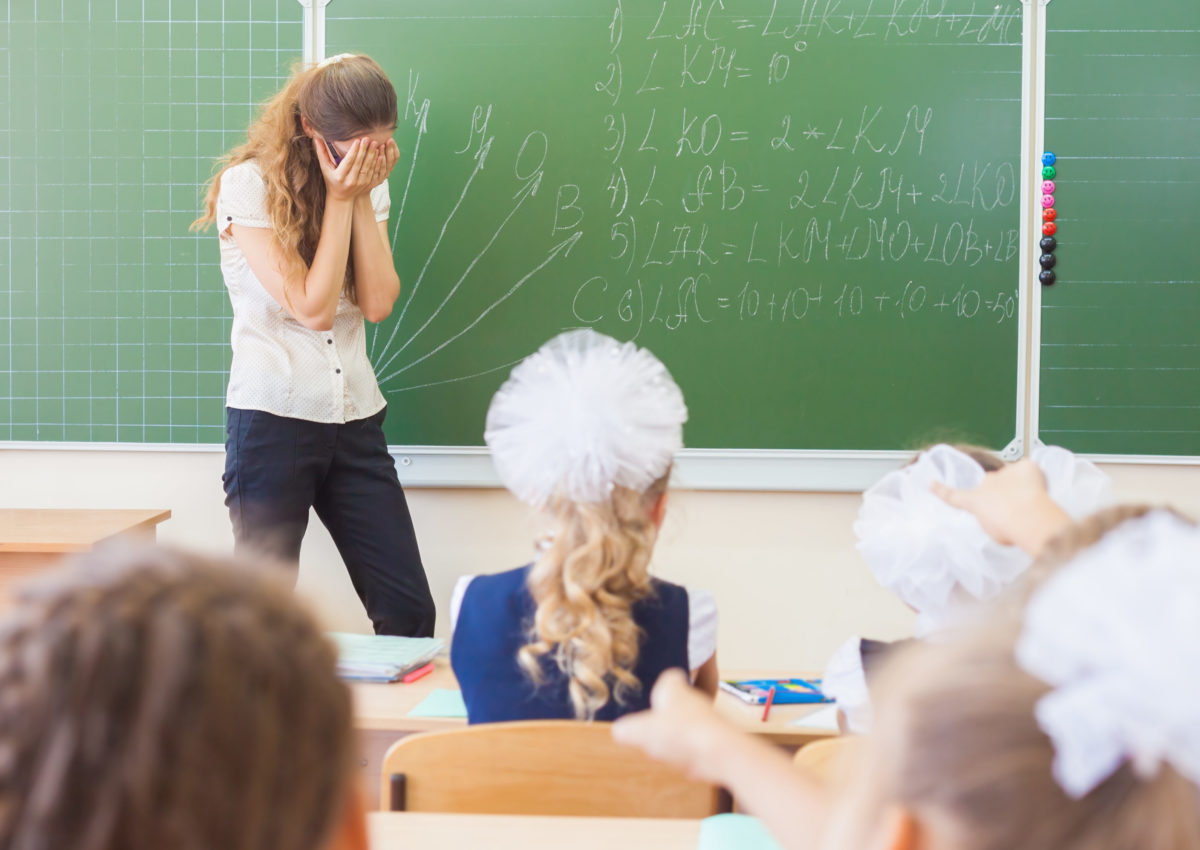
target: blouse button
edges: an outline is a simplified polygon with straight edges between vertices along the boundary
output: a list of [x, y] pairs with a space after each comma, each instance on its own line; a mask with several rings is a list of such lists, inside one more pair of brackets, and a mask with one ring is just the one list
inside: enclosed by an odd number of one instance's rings
[[334, 371], [336, 371], [336, 374], [341, 374], [342, 369], [338, 368]]
[[326, 340], [328, 344], [333, 344], [333, 339], [331, 338]]

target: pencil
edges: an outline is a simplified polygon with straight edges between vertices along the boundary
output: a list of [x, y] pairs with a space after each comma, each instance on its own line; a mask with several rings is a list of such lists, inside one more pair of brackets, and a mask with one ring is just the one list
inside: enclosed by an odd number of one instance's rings
[[764, 711], [762, 717], [762, 722], [766, 722], [775, 697], [776, 689], [773, 685], [768, 692], [764, 707]]

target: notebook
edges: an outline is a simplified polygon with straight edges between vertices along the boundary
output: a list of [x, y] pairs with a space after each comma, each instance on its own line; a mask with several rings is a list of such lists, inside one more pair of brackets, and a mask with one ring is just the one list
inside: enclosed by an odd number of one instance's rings
[[836, 705], [829, 705], [804, 716], [790, 721], [788, 725], [840, 733], [841, 729], [838, 718], [838, 711]]
[[339, 652], [338, 673], [341, 678], [355, 681], [372, 682], [395, 682], [406, 674], [431, 662], [444, 648], [444, 641], [432, 638], [414, 638], [343, 633], [331, 633], [330, 637], [336, 644]]
[[442, 689], [435, 689], [408, 713], [408, 717], [423, 718], [436, 718], [465, 719], [469, 716], [460, 690]]
[[824, 703], [833, 701], [820, 690], [821, 679], [782, 678], [776, 679], [723, 680], [720, 684], [721, 689], [750, 704], [761, 705], [765, 703], [771, 688], [775, 687], [774, 705]]

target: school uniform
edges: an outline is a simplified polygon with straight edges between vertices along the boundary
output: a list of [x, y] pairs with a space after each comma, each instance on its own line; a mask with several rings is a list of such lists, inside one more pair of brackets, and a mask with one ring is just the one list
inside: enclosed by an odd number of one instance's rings
[[[233, 225], [269, 229], [263, 177], [255, 161], [230, 166], [222, 175], [216, 206], [222, 272], [233, 310], [231, 338], [233, 353], [227, 397], [225, 492], [238, 550], [258, 551], [291, 561], [297, 560], [311, 507], [329, 531], [377, 633], [420, 636], [432, 635], [435, 612], [409, 512], [382, 429], [387, 407], [366, 352], [364, 319], [360, 309], [343, 294], [330, 331], [313, 331], [297, 321], [262, 287], [229, 229]], [[387, 182], [370, 191], [376, 221], [387, 220], [390, 204]]]
[[[530, 566], [497, 574], [462, 578], [456, 586], [450, 612], [454, 626], [451, 653], [452, 667], [460, 684], [470, 723], [541, 719], [573, 719], [575, 715], [568, 691], [569, 681], [549, 655], [542, 658], [543, 682], [536, 685], [516, 660], [519, 649], [528, 643], [536, 609], [527, 585]], [[650, 690], [660, 674], [671, 667], [694, 671], [715, 655], [717, 607], [710, 594], [652, 578], [652, 593], [632, 606], [633, 619], [641, 631], [638, 658], [633, 672], [642, 686], [622, 704], [611, 698], [596, 714], [596, 720], [612, 721], [623, 715], [648, 708]]]

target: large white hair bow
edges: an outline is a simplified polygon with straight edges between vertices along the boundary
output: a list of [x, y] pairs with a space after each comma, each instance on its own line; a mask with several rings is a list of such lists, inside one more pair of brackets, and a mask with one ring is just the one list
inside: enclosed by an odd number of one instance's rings
[[[949, 445], [938, 445], [921, 454], [913, 464], [888, 474], [865, 493], [854, 529], [862, 555], [878, 581], [918, 612], [917, 633], [925, 635], [949, 625], [971, 604], [993, 598], [1029, 567], [1032, 558], [1017, 548], [996, 543], [969, 512], [951, 507], [931, 492], [930, 485], [936, 481], [958, 490], [979, 487], [986, 473], [976, 460]], [[1039, 447], [1032, 455], [1046, 476], [1050, 496], [1077, 519], [1103, 506], [1109, 497], [1108, 478], [1093, 465], [1058, 447]]]
[[1073, 797], [1082, 797], [1104, 781], [1127, 760], [1142, 777], [1152, 777], [1164, 762], [1195, 783], [1200, 784], [1200, 588], [1200, 530], [1163, 510], [1123, 523], [1056, 573], [1030, 600], [1015, 654], [1020, 667], [1054, 688], [1037, 703], [1037, 720], [1055, 747], [1054, 773], [1062, 788]]
[[615, 485], [641, 492], [666, 473], [682, 444], [682, 427], [688, 416], [683, 396], [665, 366], [649, 351], [585, 329], [562, 333], [517, 366], [493, 399], [487, 415], [485, 438], [502, 481], [517, 497], [539, 508], [556, 496], [578, 502], [599, 502], [608, 499]]

